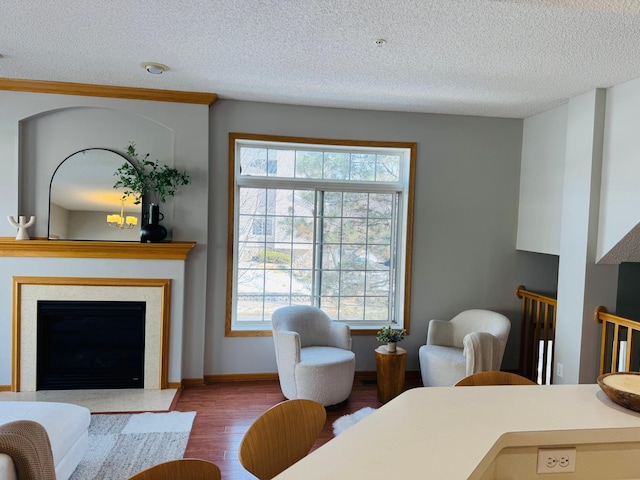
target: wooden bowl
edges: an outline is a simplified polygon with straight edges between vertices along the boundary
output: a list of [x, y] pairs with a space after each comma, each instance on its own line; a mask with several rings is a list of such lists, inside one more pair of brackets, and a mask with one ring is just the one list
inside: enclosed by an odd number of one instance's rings
[[640, 372], [619, 372], [600, 375], [597, 380], [598, 384], [605, 394], [614, 402], [624, 407], [640, 413]]

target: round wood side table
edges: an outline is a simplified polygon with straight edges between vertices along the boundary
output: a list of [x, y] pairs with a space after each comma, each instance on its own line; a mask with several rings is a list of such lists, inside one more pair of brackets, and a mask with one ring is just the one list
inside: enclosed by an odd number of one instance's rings
[[386, 403], [398, 395], [403, 391], [405, 382], [406, 350], [398, 346], [395, 353], [388, 352], [386, 344], [375, 349], [377, 376], [377, 399], [382, 403]]

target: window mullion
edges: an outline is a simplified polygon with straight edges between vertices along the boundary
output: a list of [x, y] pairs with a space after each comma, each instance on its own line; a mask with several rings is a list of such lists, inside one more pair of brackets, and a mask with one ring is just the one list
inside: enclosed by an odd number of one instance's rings
[[313, 242], [314, 246], [313, 253], [313, 273], [312, 277], [313, 281], [312, 289], [313, 299], [313, 305], [320, 307], [321, 305], [322, 273], [323, 245], [323, 241], [324, 203], [324, 191], [316, 190], [314, 200], [314, 223]]
[[391, 223], [391, 248], [389, 276], [390, 286], [388, 294], [388, 312], [390, 321], [394, 323], [398, 321], [397, 314], [397, 302], [395, 301], [396, 289], [398, 282], [398, 270], [396, 266], [398, 250], [398, 194], [392, 196]]
[[370, 256], [369, 234], [370, 208], [371, 195], [368, 193], [367, 198], [366, 230], [365, 237], [365, 269], [364, 276], [363, 303], [363, 320], [366, 320], [367, 316], [367, 291], [368, 273], [370, 270], [369, 260]]
[[[263, 286], [261, 291], [266, 292], [266, 274], [267, 252], [267, 238], [263, 231], [263, 234], [261, 235], [262, 241], [262, 249], [264, 253], [262, 256], [263, 273], [262, 282]], [[264, 197], [262, 201], [264, 204], [264, 209], [263, 218], [266, 222], [267, 207], [266, 209], [268, 195], [268, 191], [266, 188], [264, 191]], [[266, 306], [266, 298], [264, 294], [262, 297], [262, 313], [263, 319]]]
[[343, 305], [344, 305], [342, 296], [343, 290], [343, 283], [344, 269], [343, 254], [345, 250], [343, 241], [345, 237], [345, 229], [344, 206], [345, 196], [344, 192], [341, 192], [340, 209], [340, 237], [338, 243], [338, 248], [340, 261], [337, 274], [337, 293], [336, 297], [337, 305], [338, 319], [340, 321], [343, 313]]

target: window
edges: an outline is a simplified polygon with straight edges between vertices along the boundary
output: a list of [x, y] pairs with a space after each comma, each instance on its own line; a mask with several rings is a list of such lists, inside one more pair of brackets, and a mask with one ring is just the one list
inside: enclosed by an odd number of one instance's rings
[[334, 320], [347, 322], [355, 332], [370, 332], [390, 323], [408, 329], [409, 282], [412, 206], [412, 172], [415, 161], [415, 143], [401, 143], [338, 141], [230, 133], [230, 214], [232, 257], [229, 261], [227, 316], [226, 335], [271, 334], [271, 312], [284, 305], [307, 304], [322, 307]]
[[256, 216], [253, 219], [253, 237], [259, 237], [263, 235], [270, 237], [273, 235], [273, 218]]

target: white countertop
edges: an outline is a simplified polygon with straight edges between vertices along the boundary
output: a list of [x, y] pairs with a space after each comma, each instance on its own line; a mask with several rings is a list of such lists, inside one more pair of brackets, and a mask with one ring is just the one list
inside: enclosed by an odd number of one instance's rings
[[[552, 385], [546, 386], [436, 387], [416, 388], [403, 393], [351, 428], [315, 451], [276, 477], [278, 480], [351, 479], [425, 478], [440, 479], [468, 479], [487, 454], [496, 455], [501, 448], [517, 443], [522, 437], [509, 432], [533, 432], [564, 431], [549, 433], [545, 440], [546, 445], [574, 442], [590, 443], [619, 440], [623, 438], [640, 441], [640, 413], [625, 409], [610, 401], [597, 385]], [[611, 432], [604, 429], [631, 429]], [[554, 438], [563, 440], [555, 443]]]

